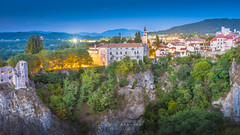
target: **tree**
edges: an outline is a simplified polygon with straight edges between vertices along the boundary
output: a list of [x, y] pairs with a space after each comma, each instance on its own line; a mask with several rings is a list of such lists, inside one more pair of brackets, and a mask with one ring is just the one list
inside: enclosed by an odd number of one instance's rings
[[215, 36], [210, 36], [205, 40], [207, 41], [211, 41]]
[[111, 38], [110, 41], [112, 43], [121, 43], [121, 38], [119, 36], [115, 36]]
[[76, 99], [78, 88], [78, 86], [73, 82], [71, 82], [67, 77], [64, 81], [64, 93], [62, 97], [62, 106], [68, 110], [70, 113], [74, 107], [74, 106], [76, 103], [77, 99]]
[[207, 135], [213, 134], [217, 131], [218, 127], [218, 123], [222, 122], [221, 121], [221, 114], [217, 112], [210, 112], [203, 110], [192, 110], [194, 111], [184, 110], [186, 111], [177, 112], [175, 115], [171, 116], [159, 121], [159, 128], [157, 132], [157, 134], [162, 135], [174, 135], [178, 134], [183, 135], [189, 134], [200, 135]]
[[99, 84], [100, 78], [100, 74], [98, 73], [96, 73], [96, 68], [87, 68], [86, 70], [85, 68], [83, 75], [82, 73], [81, 78], [82, 83], [81, 84], [81, 88], [80, 88], [85, 94], [83, 95], [88, 96], [95, 90], [93, 89]]
[[0, 67], [6, 66], [5, 65], [5, 64], [1, 59], [0, 57]]
[[141, 35], [140, 32], [136, 32], [135, 34], [134, 41], [136, 43], [142, 43]]
[[65, 41], [60, 45], [60, 49], [70, 48], [69, 44]]
[[154, 46], [156, 50], [160, 48], [161, 46], [161, 42], [157, 34], [156, 36], [156, 40], [153, 44], [153, 46]]
[[18, 55], [11, 57], [7, 62], [9, 66], [15, 67], [18, 62], [22, 60], [26, 61], [28, 64], [28, 68], [29, 72], [36, 72], [40, 70], [40, 66], [41, 64], [39, 59], [36, 55], [32, 54], [18, 54]]
[[195, 80], [200, 79], [204, 79], [210, 71], [211, 67], [211, 65], [207, 62], [200, 62], [196, 64], [193, 69], [194, 69], [191, 73], [191, 74], [194, 78]]
[[84, 65], [91, 65], [92, 63], [92, 59], [89, 55], [87, 51], [85, 49], [77, 48], [68, 48], [68, 49], [52, 51], [48, 50], [43, 50], [39, 55], [43, 68], [46, 71], [54, 70], [59, 69], [66, 69], [79, 68], [83, 66]]
[[36, 50], [35, 54], [36, 53], [39, 53], [42, 49], [43, 51], [43, 44], [42, 40], [38, 34], [35, 40]]
[[35, 35], [33, 35], [29, 37], [25, 50], [25, 54], [34, 54], [39, 53], [42, 49], [43, 51], [43, 43], [39, 35], [38, 34], [35, 38]]
[[35, 46], [35, 35], [31, 35], [33, 36], [30, 36], [26, 45], [25, 54], [33, 54], [34, 53], [33, 50]]
[[190, 74], [191, 69], [190, 68], [187, 64], [185, 64], [179, 68], [178, 73], [178, 78], [181, 80], [185, 80]]

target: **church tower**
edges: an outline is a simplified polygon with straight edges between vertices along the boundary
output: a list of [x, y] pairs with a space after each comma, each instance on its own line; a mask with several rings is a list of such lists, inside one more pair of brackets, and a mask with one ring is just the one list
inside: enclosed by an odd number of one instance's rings
[[143, 34], [142, 38], [142, 42], [143, 44], [147, 44], [147, 30], [145, 25]]

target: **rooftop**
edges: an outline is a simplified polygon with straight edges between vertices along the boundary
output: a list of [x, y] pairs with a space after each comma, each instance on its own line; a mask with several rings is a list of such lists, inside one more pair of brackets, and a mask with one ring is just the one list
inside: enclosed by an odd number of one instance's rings
[[117, 44], [107, 44], [97, 47], [100, 48], [114, 48], [127, 47], [143, 47], [141, 43], [121, 43]]

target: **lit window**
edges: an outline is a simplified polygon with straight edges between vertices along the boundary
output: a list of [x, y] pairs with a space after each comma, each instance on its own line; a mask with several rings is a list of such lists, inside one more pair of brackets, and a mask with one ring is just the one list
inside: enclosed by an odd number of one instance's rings
[[4, 71], [1, 71], [1, 74], [4, 74]]
[[11, 72], [13, 71], [8, 71], [9, 74], [13, 73]]

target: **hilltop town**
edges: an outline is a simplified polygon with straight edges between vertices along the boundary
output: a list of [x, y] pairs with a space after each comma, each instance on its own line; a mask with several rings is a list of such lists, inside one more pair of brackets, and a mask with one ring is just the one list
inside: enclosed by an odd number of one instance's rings
[[[109, 64], [114, 61], [118, 61], [123, 60], [124, 56], [128, 56], [132, 59], [139, 60], [143, 60], [144, 55], [145, 56], [158, 60], [158, 58], [163, 57], [170, 55], [174, 58], [177, 57], [182, 57], [192, 55], [199, 54], [203, 57], [211, 57], [215, 58], [216, 54], [220, 55], [224, 53], [233, 47], [236, 47], [237, 43], [239, 43], [240, 39], [240, 32], [235, 29], [233, 33], [229, 28], [221, 27], [221, 31], [217, 32], [211, 40], [207, 41], [196, 36], [197, 37], [186, 38], [186, 39], [174, 37], [165, 37], [162, 35], [148, 35], [146, 27], [145, 26], [142, 38], [142, 43], [127, 43], [127, 42], [115, 44], [114, 43], [106, 44], [95, 45], [89, 48], [88, 51], [93, 60], [94, 65], [102, 66], [103, 65], [107, 66]], [[149, 50], [154, 50], [150, 52]]]

